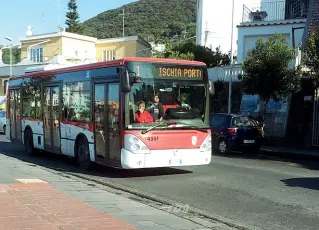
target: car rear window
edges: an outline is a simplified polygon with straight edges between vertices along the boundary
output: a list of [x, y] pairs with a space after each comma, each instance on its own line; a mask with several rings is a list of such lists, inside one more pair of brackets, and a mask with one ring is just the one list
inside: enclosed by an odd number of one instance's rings
[[233, 117], [232, 121], [232, 125], [236, 127], [257, 127], [258, 125], [258, 123], [254, 118], [245, 116], [241, 116], [237, 117]]
[[225, 120], [225, 116], [221, 115], [213, 115], [211, 119], [211, 125], [214, 126], [218, 126], [223, 124]]

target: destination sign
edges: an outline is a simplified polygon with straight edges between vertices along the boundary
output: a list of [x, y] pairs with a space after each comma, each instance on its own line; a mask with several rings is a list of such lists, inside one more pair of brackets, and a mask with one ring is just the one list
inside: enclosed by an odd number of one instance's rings
[[159, 69], [159, 77], [175, 77], [194, 78], [202, 78], [203, 76], [203, 71], [200, 69], [194, 69], [188, 68], [190, 69], [184, 68], [186, 69], [179, 68], [161, 67]]
[[203, 80], [205, 72], [205, 67], [201, 66], [188, 65], [184, 65], [165, 63], [158, 63], [138, 62], [127, 62], [126, 67], [130, 72], [135, 73], [137, 77], [146, 78], [154, 78], [169, 79], [192, 80]]

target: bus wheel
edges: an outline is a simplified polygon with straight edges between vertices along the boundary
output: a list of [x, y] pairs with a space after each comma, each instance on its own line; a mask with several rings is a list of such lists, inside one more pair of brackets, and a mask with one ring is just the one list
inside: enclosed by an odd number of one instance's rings
[[25, 133], [24, 138], [24, 142], [25, 150], [26, 154], [30, 156], [35, 154], [36, 153], [36, 149], [34, 147], [33, 142], [33, 138], [32, 133], [30, 129], [28, 129]]
[[92, 164], [92, 163], [90, 159], [90, 154], [88, 142], [83, 138], [81, 138], [78, 142], [77, 144], [76, 159], [80, 167], [81, 168], [85, 170], [89, 170], [91, 168]]

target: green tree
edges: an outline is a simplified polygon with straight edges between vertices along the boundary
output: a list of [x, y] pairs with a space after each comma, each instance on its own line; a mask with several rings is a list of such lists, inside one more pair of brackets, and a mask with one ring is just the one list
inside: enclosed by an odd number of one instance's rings
[[299, 90], [300, 84], [299, 85], [300, 67], [294, 68], [293, 69], [289, 66], [291, 62], [295, 57], [295, 50], [288, 45], [285, 37], [280, 34], [277, 34], [269, 38], [265, 43], [261, 38], [256, 41], [256, 47], [249, 52], [247, 57], [242, 66], [244, 74], [237, 76], [241, 82], [244, 92], [251, 95], [258, 95], [260, 102], [260, 116], [263, 118], [266, 111], [266, 106], [270, 99], [278, 102], [281, 98], [286, 97]]
[[317, 88], [319, 85], [319, 28], [315, 28], [315, 29], [311, 31], [305, 43], [302, 47], [303, 55], [303, 61], [302, 63], [308, 67], [310, 71], [309, 73], [310, 75], [314, 80], [314, 82]]
[[210, 68], [226, 65], [230, 64], [230, 59], [228, 54], [223, 54], [218, 47], [214, 50], [210, 50], [212, 49], [202, 46], [196, 45], [194, 41], [186, 41], [188, 42], [181, 43], [176, 46], [174, 46], [172, 50], [178, 52], [182, 53], [186, 53], [189, 52], [194, 54], [194, 60], [197, 61], [201, 61], [205, 63], [206, 63], [207, 67]]
[[177, 59], [192, 60], [204, 62], [207, 66], [209, 68], [217, 67], [218, 66], [227, 65], [230, 63], [230, 59], [228, 54], [223, 54], [217, 47], [215, 51], [213, 51], [208, 48], [201, 46], [197, 45], [192, 41], [187, 41], [189, 42], [184, 42], [179, 44], [173, 45], [172, 43], [168, 43], [167, 42], [165, 51], [161, 53], [157, 52], [154, 56], [156, 57]]
[[80, 34], [83, 32], [83, 28], [82, 24], [79, 23], [79, 14], [77, 10], [77, 5], [76, 0], [69, 0], [68, 5], [68, 11], [66, 14], [66, 25], [68, 26], [66, 29], [67, 32], [75, 33]]
[[197, 0], [148, 0], [146, 1], [137, 1], [125, 5], [116, 9], [107, 10], [88, 20], [83, 22], [84, 28], [83, 34], [99, 38], [109, 38], [122, 36], [122, 17], [118, 15], [121, 14], [124, 6], [125, 8], [125, 36], [132, 36], [139, 35], [149, 41], [154, 41], [163, 42], [172, 38], [183, 37], [183, 30], [187, 31], [186, 38], [195, 36], [196, 26], [196, 10]]
[[[21, 61], [21, 49], [18, 47], [12, 47], [12, 63], [15, 64], [16, 64]], [[4, 64], [10, 64], [10, 49], [9, 47], [2, 50], [2, 60]]]
[[194, 54], [191, 52], [185, 51], [187, 52], [181, 52], [177, 50], [174, 50], [174, 48], [172, 44], [170, 43], [166, 43], [166, 47], [164, 52], [155, 52], [155, 54], [153, 56], [157, 58], [166, 58], [173, 59], [190, 60], [194, 60]]

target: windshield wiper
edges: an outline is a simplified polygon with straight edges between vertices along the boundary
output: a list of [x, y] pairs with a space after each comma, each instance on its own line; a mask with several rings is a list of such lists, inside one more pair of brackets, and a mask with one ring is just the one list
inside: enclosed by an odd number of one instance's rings
[[163, 124], [165, 123], [163, 122], [159, 122], [161, 123], [152, 126], [146, 130], [144, 130], [140, 133], [145, 134], [150, 131], [158, 127]]
[[[208, 131], [208, 129], [200, 128], [195, 126], [183, 124], [184, 123], [173, 123], [167, 122], [163, 123], [165, 122], [161, 122], [158, 124], [154, 125], [147, 129], [142, 131], [142, 132], [140, 133], [145, 134], [150, 131], [164, 124], [168, 126], [169, 125], [176, 125], [176, 127], [181, 128], [187, 128], [191, 129], [196, 130], [207, 133]], [[184, 125], [182, 126], [177, 126], [179, 125]]]
[[207, 133], [208, 131], [208, 129], [201, 128], [194, 126], [190, 126], [186, 125], [182, 127], [189, 128], [195, 130], [196, 130]]

